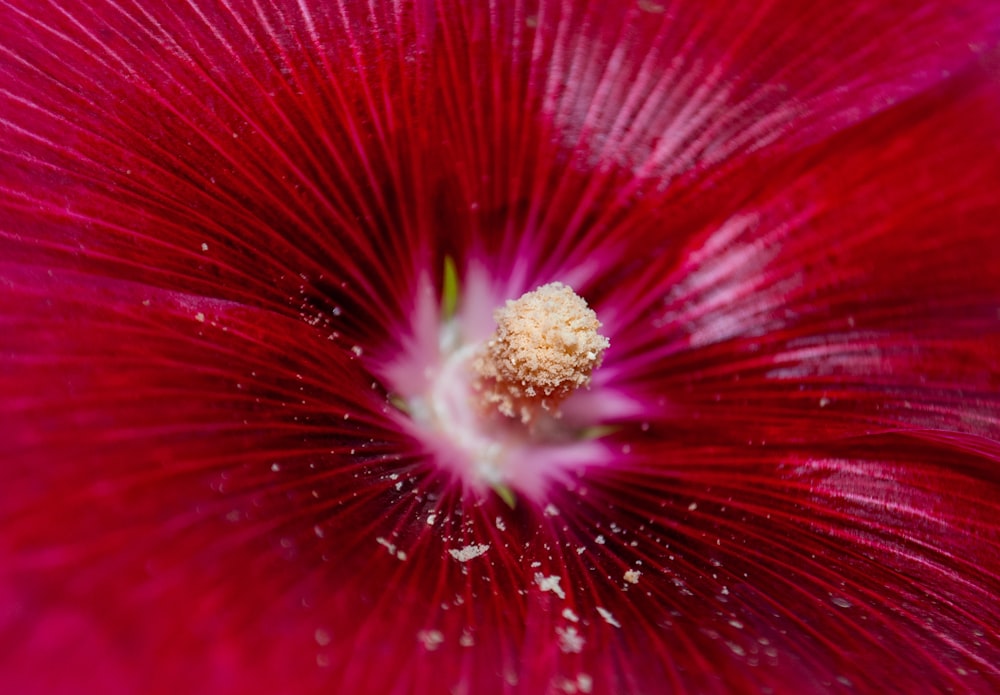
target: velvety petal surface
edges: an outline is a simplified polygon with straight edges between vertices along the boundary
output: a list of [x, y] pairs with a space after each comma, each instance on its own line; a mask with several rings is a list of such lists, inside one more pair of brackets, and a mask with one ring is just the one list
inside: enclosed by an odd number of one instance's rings
[[[0, 683], [18, 693], [527, 693], [992, 691], [1000, 685], [1000, 236], [1000, 13], [992, 2], [848, 3], [748, 2], [420, 2], [11, 0], [0, 2], [0, 566]], [[458, 266], [461, 315], [478, 326], [497, 304], [553, 279], [572, 283], [599, 313], [612, 344], [593, 386], [569, 407], [603, 413], [605, 458], [551, 479], [541, 500], [474, 493], [401, 424], [387, 365], [419, 366], [436, 348], [444, 259]]]

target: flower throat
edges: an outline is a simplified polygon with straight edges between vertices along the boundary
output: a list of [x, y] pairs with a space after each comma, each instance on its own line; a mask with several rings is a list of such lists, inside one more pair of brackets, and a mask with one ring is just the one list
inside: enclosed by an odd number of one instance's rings
[[[549, 484], [569, 471], [605, 461], [605, 448], [598, 440], [604, 431], [601, 413], [594, 409], [595, 399], [571, 405], [567, 400], [578, 390], [590, 388], [592, 372], [599, 367], [610, 340], [598, 332], [602, 325], [593, 309], [565, 283], [552, 282], [504, 303], [485, 305], [483, 293], [473, 290], [461, 301], [454, 265], [446, 261], [437, 336], [426, 333], [421, 347], [396, 364], [390, 378], [399, 390], [395, 402], [404, 418], [401, 422], [425, 445], [432, 460], [474, 490], [492, 490], [511, 506], [520, 495], [543, 501]], [[495, 325], [491, 335], [479, 318], [492, 309]]]

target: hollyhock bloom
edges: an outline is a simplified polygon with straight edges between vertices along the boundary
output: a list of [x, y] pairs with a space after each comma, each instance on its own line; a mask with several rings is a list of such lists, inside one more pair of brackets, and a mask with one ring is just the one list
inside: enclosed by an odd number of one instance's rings
[[2, 0], [0, 17], [0, 684], [13, 693], [549, 693], [990, 691], [1000, 689], [1000, 161], [1000, 9], [985, 0], [801, 2], [634, 1]]

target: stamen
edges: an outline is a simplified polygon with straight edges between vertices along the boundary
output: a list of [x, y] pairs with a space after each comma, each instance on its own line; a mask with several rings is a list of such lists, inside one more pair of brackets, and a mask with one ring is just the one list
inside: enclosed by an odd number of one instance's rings
[[609, 345], [608, 339], [597, 332], [601, 325], [595, 312], [568, 286], [555, 281], [515, 299], [493, 312], [498, 329], [477, 354], [473, 366], [477, 377], [475, 385], [484, 403], [506, 416], [530, 423], [544, 410], [558, 418], [560, 404], [578, 388], [589, 386], [592, 371], [600, 365], [604, 351]]

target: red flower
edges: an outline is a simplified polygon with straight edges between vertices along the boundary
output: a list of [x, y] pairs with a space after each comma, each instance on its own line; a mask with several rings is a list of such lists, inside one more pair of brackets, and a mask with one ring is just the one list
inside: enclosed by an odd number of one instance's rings
[[[317, 0], [7, 0], [0, 10], [0, 683], [14, 693], [628, 693], [678, 691], [992, 691], [1000, 686], [1000, 352], [1000, 12], [994, 2], [733, 2], [321, 2]], [[550, 281], [570, 284], [594, 309], [610, 344], [589, 385], [532, 424], [475, 409], [476, 386], [463, 360], [489, 340], [494, 308]]]

